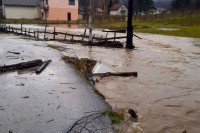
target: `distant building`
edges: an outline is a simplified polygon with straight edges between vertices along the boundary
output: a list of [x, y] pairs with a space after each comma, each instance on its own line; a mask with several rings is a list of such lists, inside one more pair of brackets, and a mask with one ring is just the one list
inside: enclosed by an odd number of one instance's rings
[[113, 16], [118, 15], [122, 16], [126, 16], [128, 14], [128, 10], [127, 6], [123, 4], [117, 3], [118, 4], [114, 4], [110, 9], [110, 15]]
[[41, 18], [45, 20], [63, 20], [67, 21], [78, 20], [79, 16], [78, 11], [78, 0], [41, 0]]
[[39, 4], [40, 4], [39, 0], [2, 0], [2, 4], [3, 16], [7, 19], [36, 19], [40, 18], [40, 14], [39, 11], [40, 9]]
[[101, 8], [96, 8], [95, 13], [95, 15], [100, 16], [102, 16], [104, 12]]

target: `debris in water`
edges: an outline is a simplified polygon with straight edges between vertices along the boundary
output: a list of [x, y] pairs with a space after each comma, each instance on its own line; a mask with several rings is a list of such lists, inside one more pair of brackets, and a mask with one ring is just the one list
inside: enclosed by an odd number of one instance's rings
[[119, 48], [123, 48], [124, 46], [121, 42], [117, 41], [112, 42], [114, 41], [101, 41], [99, 42], [92, 42], [94, 43], [89, 42], [83, 43], [83, 45], [88, 46], [95, 46], [106, 47]]
[[29, 98], [29, 96], [23, 96], [25, 97], [21, 97], [25, 99]]
[[92, 75], [94, 75], [103, 77], [112, 76], [117, 76], [128, 77], [133, 76], [137, 77], [138, 75], [138, 73], [136, 72], [119, 72], [111, 73], [113, 72], [109, 72], [105, 73], [97, 73]]
[[187, 130], [185, 130], [181, 133], [187, 133]]
[[71, 92], [61, 92], [62, 94], [69, 93]]
[[49, 61], [44, 61], [39, 69], [36, 70], [36, 74], [40, 74], [48, 65], [51, 61], [52, 60], [47, 60]]
[[[79, 70], [85, 77], [95, 85], [95, 80], [93, 78], [94, 75], [103, 77], [110, 76], [122, 76], [124, 77], [129, 76], [133, 76], [137, 77], [138, 75], [138, 73], [136, 72], [116, 72], [112, 66], [110, 66], [107, 64], [100, 61], [101, 62], [94, 61], [96, 60], [91, 60], [87, 58], [82, 58], [80, 59], [76, 57], [63, 56], [62, 59], [68, 63], [72, 64], [75, 68]], [[97, 81], [98, 83], [98, 80]]]
[[53, 119], [46, 122], [49, 123], [55, 120]]
[[76, 89], [77, 88], [71, 87], [68, 88], [72, 89]]
[[0, 72], [3, 72], [15, 70], [20, 70], [29, 68], [34, 67], [41, 65], [42, 61], [43, 60], [31, 60], [33, 61], [24, 62], [16, 64], [10, 65], [5, 65], [0, 67]]
[[92, 71], [93, 74], [100, 73], [109, 73], [107, 72], [111, 73], [109, 72], [115, 72], [114, 68], [113, 68], [107, 64], [102, 62], [103, 61], [98, 61], [100, 62], [97, 62]]
[[62, 84], [74, 84], [72, 83], [59, 83]]
[[94, 67], [96, 63], [96, 62], [95, 60], [91, 60], [87, 58], [82, 58], [80, 59], [76, 57], [63, 56], [62, 59], [66, 62], [71, 64], [76, 68], [85, 76], [89, 74], [92, 74], [92, 70]]
[[128, 112], [131, 116], [137, 123], [138, 120], [138, 116], [136, 112], [132, 109], [129, 109]]
[[14, 59], [12, 60], [18, 59], [20, 58], [16, 57], [15, 58], [13, 57], [11, 58], [7, 58], [10, 60], [11, 60]]
[[58, 110], [60, 108], [60, 104], [57, 108]]
[[26, 84], [21, 83], [19, 84], [14, 85], [16, 86], [24, 86]]
[[18, 55], [21, 53], [19, 52], [8, 51], [8, 53], [10, 53]]

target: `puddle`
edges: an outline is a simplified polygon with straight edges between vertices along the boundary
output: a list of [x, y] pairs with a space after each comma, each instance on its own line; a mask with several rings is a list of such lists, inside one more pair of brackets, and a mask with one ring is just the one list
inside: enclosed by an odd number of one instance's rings
[[177, 31], [181, 29], [169, 28], [157, 28], [157, 30], [164, 31]]

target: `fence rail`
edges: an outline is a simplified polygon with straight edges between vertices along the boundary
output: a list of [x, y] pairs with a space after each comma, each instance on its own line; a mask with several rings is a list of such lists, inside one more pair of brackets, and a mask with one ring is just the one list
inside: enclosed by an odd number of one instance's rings
[[[101, 43], [106, 42], [113, 40], [113, 42], [116, 42], [117, 38], [118, 39], [126, 38], [126, 36], [117, 37], [116, 35], [118, 32], [118, 31], [106, 31], [107, 33], [105, 37], [101, 36], [102, 37], [95, 37], [95, 33], [92, 37], [92, 42], [85, 41], [86, 38], [88, 41], [89, 36], [87, 35], [86, 34], [86, 28], [83, 34], [75, 34], [67, 33], [56, 31], [56, 28], [54, 27], [53, 31], [47, 31], [47, 26], [45, 26], [44, 30], [42, 30], [30, 28], [23, 27], [22, 23], [19, 29], [19, 27], [14, 27], [4, 23], [0, 23], [0, 32], [11, 33], [19, 35], [22, 35], [39, 39], [46, 40], [52, 40], [63, 41], [74, 42], [85, 43], [89, 43], [91, 46], [94, 43], [95, 46], [99, 46], [96, 43], [101, 44], [99, 43], [103, 42]], [[110, 32], [114, 32], [114, 37], [108, 37], [108, 33]], [[115, 43], [118, 44], [119, 44], [119, 42]], [[101, 46], [103, 46], [102, 44]], [[109, 43], [110, 45], [110, 42]]]

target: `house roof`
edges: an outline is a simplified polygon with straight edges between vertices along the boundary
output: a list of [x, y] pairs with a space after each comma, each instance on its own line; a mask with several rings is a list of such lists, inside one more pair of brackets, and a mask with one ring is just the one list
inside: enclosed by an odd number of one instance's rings
[[125, 4], [118, 3], [116, 4], [115, 4], [109, 9], [112, 10], [117, 10], [123, 5]]
[[100, 12], [103, 13], [104, 11], [100, 8], [96, 8], [96, 12]]
[[5, 5], [9, 5], [24, 6], [38, 6], [40, 4], [40, 0], [2, 0], [2, 4]]

